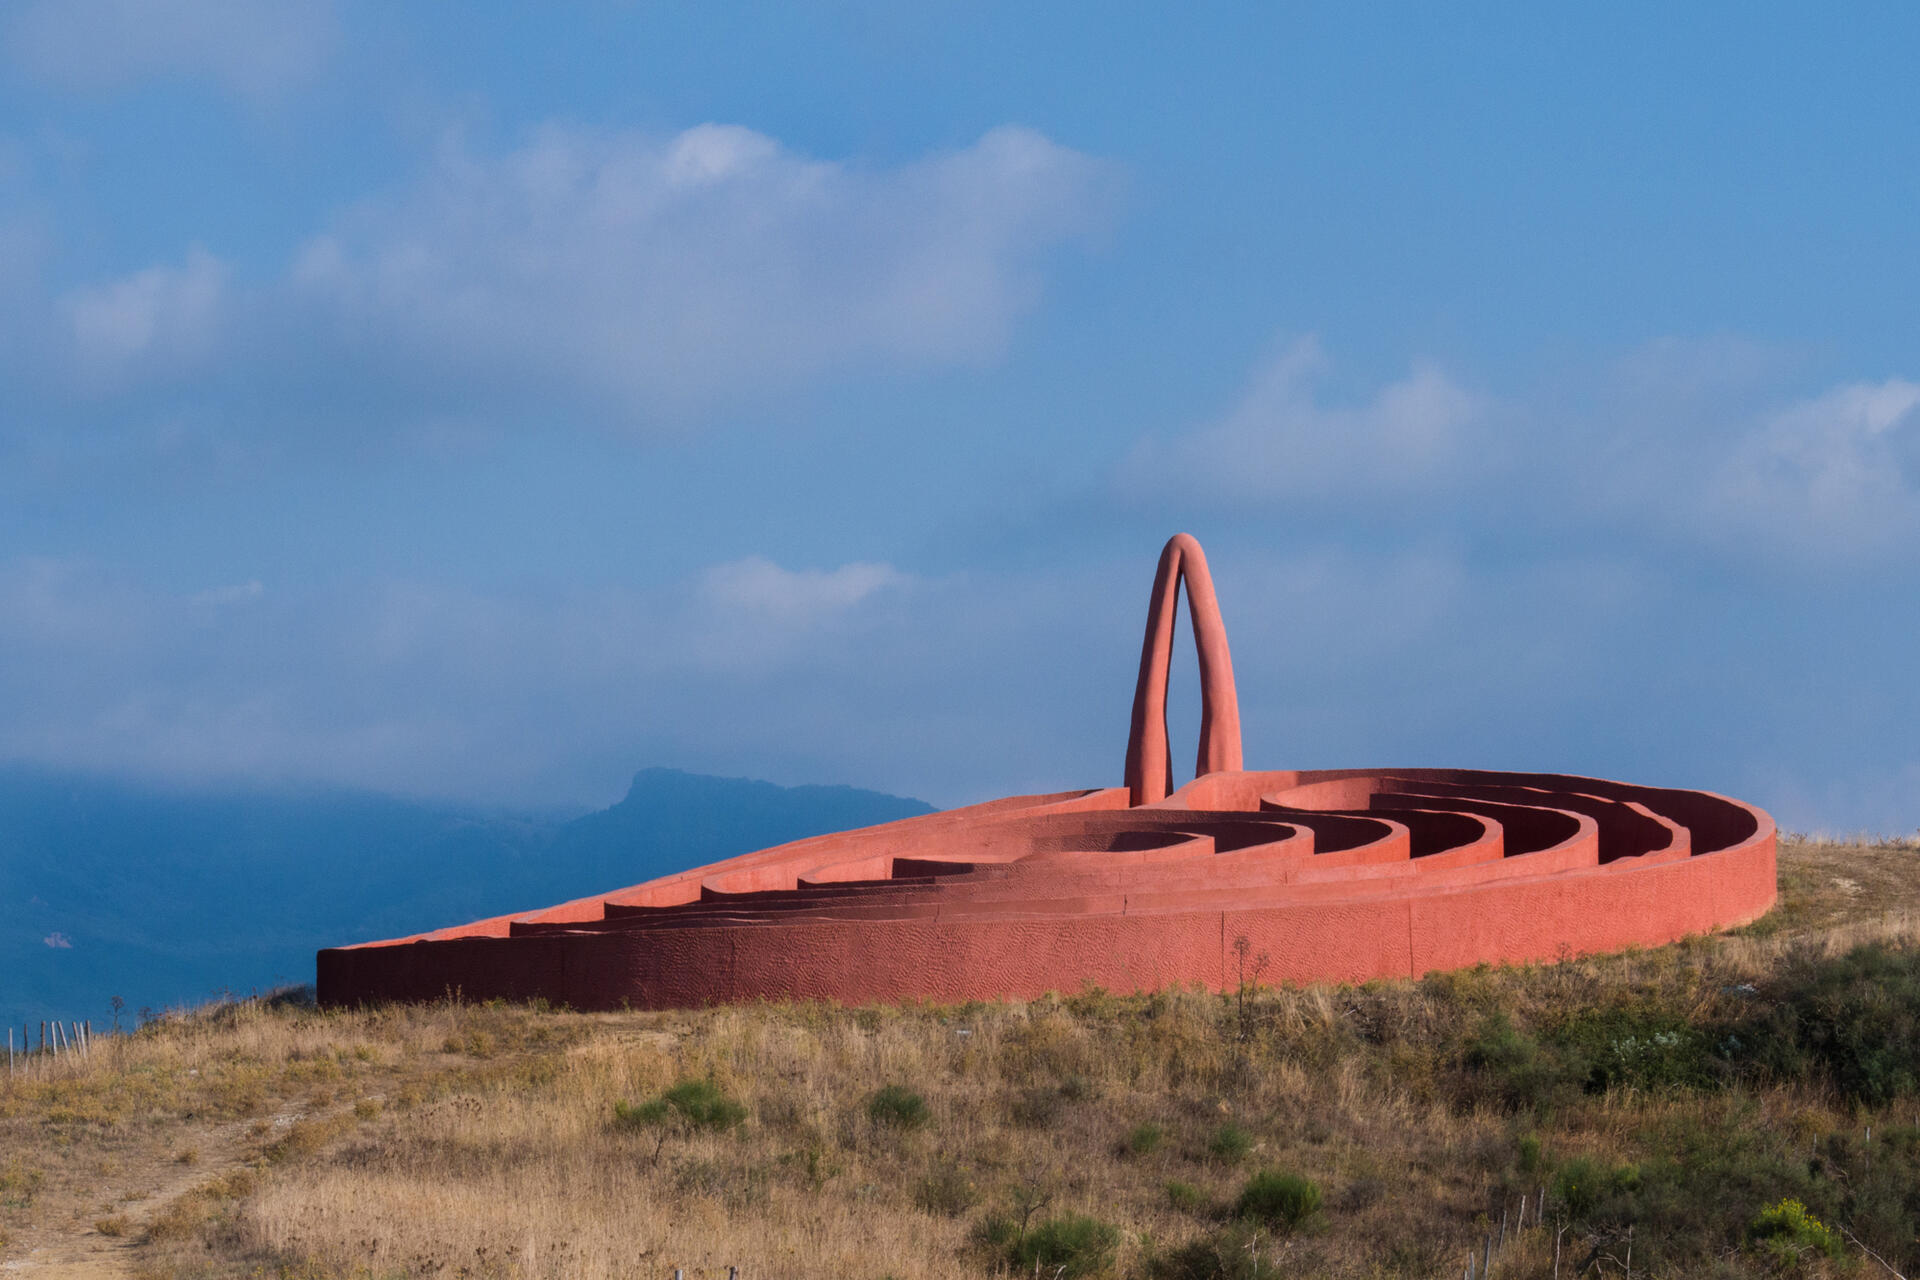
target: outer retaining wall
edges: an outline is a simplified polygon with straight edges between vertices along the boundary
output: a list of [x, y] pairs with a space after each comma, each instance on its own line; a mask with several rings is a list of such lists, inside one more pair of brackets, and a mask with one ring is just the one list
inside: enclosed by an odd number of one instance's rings
[[[878, 1001], [1026, 997], [1093, 984], [1123, 992], [1190, 983], [1227, 991], [1240, 981], [1236, 939], [1267, 958], [1263, 982], [1410, 976], [1483, 962], [1514, 963], [1658, 944], [1755, 919], [1775, 901], [1775, 829], [1764, 812], [1718, 796], [1556, 776], [1432, 771], [1234, 773], [1205, 776], [1156, 805], [1125, 810], [1126, 789], [1000, 802], [777, 847], [605, 896], [404, 940], [322, 951], [317, 959], [320, 1000], [330, 1004], [443, 997], [545, 999], [579, 1009], [662, 1008], [767, 998]], [[1407, 828], [1483, 832], [1450, 864], [1447, 846], [1410, 857]], [[1512, 854], [1501, 847], [1505, 824], [1538, 832], [1573, 832], [1557, 844]], [[1377, 839], [1314, 854], [1314, 838], [1347, 843], [1361, 817], [1378, 827]], [[1603, 846], [1645, 848], [1648, 830], [1667, 832], [1665, 845], [1603, 861]], [[1421, 810], [1419, 789], [1462, 791]], [[898, 856], [914, 874], [895, 881], [884, 869]]]

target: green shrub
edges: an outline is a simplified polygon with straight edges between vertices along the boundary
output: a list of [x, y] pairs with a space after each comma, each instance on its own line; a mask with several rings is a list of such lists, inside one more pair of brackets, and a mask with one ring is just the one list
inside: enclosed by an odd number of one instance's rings
[[1031, 1274], [1037, 1265], [1044, 1273], [1068, 1278], [1097, 1275], [1111, 1268], [1120, 1238], [1118, 1228], [1088, 1215], [1067, 1214], [1037, 1223], [1009, 1247], [1006, 1256], [1008, 1263], [1017, 1273]]
[[1652, 1091], [1716, 1089], [1741, 1074], [1764, 1083], [1824, 1080], [1851, 1103], [1877, 1107], [1920, 1094], [1920, 948], [1874, 941], [1835, 957], [1810, 948], [1794, 954], [1735, 1017], [1704, 1024], [1646, 997], [1598, 1009], [1577, 1009], [1536, 1035], [1515, 1026], [1503, 1010], [1488, 1012], [1462, 1048], [1467, 1091], [1517, 1107], [1544, 1107], [1575, 1087], [1594, 1094], [1628, 1086]]
[[[1861, 1223], [1862, 1196], [1875, 1186], [1891, 1191], [1893, 1184], [1878, 1184], [1881, 1169], [1897, 1178], [1901, 1200], [1916, 1185], [1912, 1169], [1881, 1141], [1882, 1132], [1877, 1126], [1871, 1152], [1856, 1143], [1849, 1152], [1846, 1134], [1830, 1134], [1813, 1146], [1784, 1124], [1770, 1123], [1758, 1100], [1733, 1098], [1706, 1106], [1664, 1107], [1655, 1112], [1643, 1110], [1633, 1140], [1631, 1164], [1592, 1158], [1561, 1161], [1549, 1186], [1561, 1202], [1549, 1215], [1572, 1218], [1577, 1230], [1634, 1233], [1636, 1272], [1644, 1252], [1649, 1274], [1693, 1275], [1707, 1269], [1702, 1263], [1749, 1239], [1754, 1209], [1791, 1196], [1828, 1223], [1843, 1215], [1851, 1223]], [[1909, 1211], [1877, 1219], [1870, 1242], [1889, 1241], [1896, 1249], [1915, 1238], [1905, 1227], [1920, 1205], [1917, 1198]], [[1890, 1209], [1894, 1202], [1881, 1193], [1878, 1204]]]
[[1800, 1200], [1785, 1198], [1761, 1211], [1751, 1222], [1750, 1233], [1757, 1240], [1773, 1241], [1790, 1247], [1814, 1249], [1837, 1261], [1843, 1255], [1842, 1245], [1837, 1233], [1812, 1216]]
[[669, 1104], [662, 1098], [656, 1098], [637, 1104], [630, 1104], [622, 1100], [614, 1103], [615, 1128], [636, 1129], [658, 1126], [666, 1122], [672, 1114]]
[[1466, 1045], [1466, 1061], [1471, 1068], [1506, 1073], [1533, 1066], [1539, 1060], [1540, 1048], [1534, 1037], [1514, 1027], [1504, 1010], [1496, 1010], [1487, 1016]]
[[1560, 1058], [1528, 1033], [1513, 1026], [1505, 1012], [1497, 1010], [1487, 1016], [1466, 1043], [1465, 1056], [1471, 1092], [1513, 1108], [1543, 1108], [1568, 1088], [1570, 1072]]
[[1585, 1221], [1619, 1198], [1631, 1196], [1639, 1187], [1640, 1173], [1638, 1166], [1628, 1163], [1616, 1166], [1586, 1157], [1576, 1157], [1563, 1164], [1554, 1182], [1554, 1190], [1569, 1216], [1576, 1221]]
[[1920, 1272], [1920, 1129], [1900, 1125], [1876, 1126], [1870, 1143], [1862, 1135], [1830, 1136], [1822, 1156], [1834, 1162], [1845, 1175], [1847, 1191], [1845, 1216], [1851, 1230], [1870, 1247], [1890, 1260], [1905, 1274]]
[[[1146, 1272], [1156, 1280], [1253, 1280], [1263, 1273], [1256, 1258], [1261, 1242], [1248, 1224], [1235, 1223], [1189, 1241], [1166, 1253], [1151, 1253], [1146, 1260]], [[1282, 1274], [1268, 1267], [1263, 1274]]]
[[927, 1103], [920, 1094], [902, 1085], [890, 1084], [877, 1091], [869, 1098], [866, 1109], [869, 1117], [876, 1125], [902, 1129], [916, 1129], [924, 1127], [929, 1122], [930, 1112]]
[[713, 1081], [705, 1079], [684, 1079], [656, 1097], [633, 1106], [621, 1100], [615, 1103], [615, 1127], [634, 1129], [679, 1123], [691, 1128], [723, 1131], [739, 1125], [746, 1117], [748, 1109], [726, 1095]]
[[1590, 1094], [1625, 1086], [1651, 1091], [1713, 1088], [1722, 1082], [1725, 1067], [1714, 1051], [1715, 1038], [1674, 1012], [1646, 1005], [1631, 1005], [1581, 1013], [1560, 1024], [1551, 1034], [1568, 1075], [1577, 1075]]
[[1137, 1126], [1129, 1132], [1123, 1145], [1124, 1152], [1129, 1155], [1138, 1156], [1148, 1156], [1158, 1151], [1164, 1143], [1165, 1133], [1160, 1125], [1149, 1122]]
[[1317, 1184], [1303, 1176], [1272, 1170], [1264, 1170], [1255, 1174], [1244, 1186], [1235, 1205], [1237, 1216], [1256, 1220], [1278, 1231], [1294, 1231], [1319, 1211], [1323, 1195]]
[[1253, 1136], [1245, 1129], [1230, 1120], [1219, 1125], [1209, 1138], [1207, 1146], [1208, 1155], [1219, 1162], [1227, 1164], [1239, 1164], [1251, 1151], [1254, 1145]]
[[1920, 1092], [1920, 949], [1877, 943], [1864, 944], [1837, 958], [1811, 953], [1799, 955], [1762, 993], [1768, 1003], [1728, 1029], [1720, 1044], [1727, 1057], [1748, 1063], [1773, 1079], [1792, 1080], [1822, 1074], [1849, 1100], [1877, 1107]]
[[1205, 1205], [1205, 1195], [1198, 1186], [1179, 1180], [1170, 1180], [1165, 1183], [1165, 1190], [1170, 1207], [1182, 1212], [1191, 1213], [1201, 1212]]

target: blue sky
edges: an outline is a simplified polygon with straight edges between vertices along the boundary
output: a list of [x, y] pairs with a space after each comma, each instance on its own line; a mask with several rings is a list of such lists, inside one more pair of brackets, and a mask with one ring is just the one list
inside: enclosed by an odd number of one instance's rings
[[[0, 757], [176, 781], [353, 785], [508, 805], [603, 804], [640, 765], [874, 786], [949, 804], [1015, 791], [1117, 782], [1147, 588], [1160, 542], [1184, 527], [1210, 548], [1236, 655], [1252, 765], [1422, 764], [1551, 768], [1726, 790], [1771, 807], [1788, 827], [1909, 831], [1920, 824], [1920, 306], [1920, 105], [1911, 7], [1619, 6], [1579, 14], [1533, 6], [1082, 6], [285, 4], [243, 0], [22, 0], [0, 5]], [[1185, 667], [1174, 684], [1176, 734], [1192, 741], [1195, 696]]]

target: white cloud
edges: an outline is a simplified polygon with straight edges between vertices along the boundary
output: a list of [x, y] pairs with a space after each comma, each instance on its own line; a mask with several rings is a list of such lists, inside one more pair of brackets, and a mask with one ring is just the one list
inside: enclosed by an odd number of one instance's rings
[[761, 619], [788, 625], [808, 625], [857, 605], [880, 591], [907, 583], [907, 576], [885, 563], [852, 563], [833, 570], [787, 570], [765, 558], [751, 557], [707, 569], [700, 585], [701, 594], [708, 602]]
[[1104, 212], [1110, 180], [1104, 165], [1019, 127], [994, 129], [970, 147], [889, 169], [810, 159], [746, 128], [708, 124], [668, 138], [549, 125], [506, 154], [486, 155], [449, 144], [427, 176], [410, 190], [367, 202], [304, 247], [292, 272], [297, 298], [361, 358], [471, 396], [592, 399], [631, 421], [738, 400], [847, 370], [934, 367], [988, 360], [1002, 350], [1015, 320], [1039, 295], [1038, 257], [1048, 246], [1086, 231]]
[[1714, 526], [1775, 547], [1783, 543], [1804, 554], [1849, 557], [1896, 549], [1909, 551], [1920, 531], [1920, 384], [1895, 377], [1879, 383], [1846, 383], [1770, 414], [1741, 438], [1715, 471], [1704, 511]]
[[1483, 411], [1483, 403], [1431, 361], [1416, 361], [1406, 377], [1381, 388], [1359, 404], [1326, 404], [1317, 392], [1328, 364], [1317, 341], [1310, 336], [1280, 347], [1254, 371], [1238, 402], [1223, 417], [1167, 440], [1144, 440], [1121, 465], [1121, 484], [1131, 492], [1199, 494], [1235, 502], [1332, 501], [1365, 496], [1403, 495], [1457, 478], [1467, 463], [1468, 434]]
[[1439, 365], [1416, 360], [1407, 376], [1346, 404], [1322, 393], [1328, 364], [1310, 337], [1280, 347], [1251, 371], [1237, 402], [1221, 417], [1189, 430], [1137, 442], [1115, 469], [1116, 486], [1130, 497], [1213, 518], [1274, 517], [1298, 509], [1349, 533], [1372, 533], [1384, 527], [1591, 548], [1660, 546], [1668, 556], [1789, 563], [1801, 570], [1882, 566], [1920, 542], [1920, 381], [1843, 382], [1794, 399], [1781, 388], [1792, 354], [1730, 339], [1655, 342], [1610, 365], [1593, 365], [1570, 387], [1525, 390], [1496, 400], [1470, 391]]
[[121, 276], [49, 290], [42, 282], [47, 247], [1, 215], [0, 370], [16, 413], [0, 416], [0, 443], [25, 444], [49, 458], [81, 457], [155, 439], [173, 456], [241, 457], [282, 436], [363, 448], [385, 439], [462, 442], [560, 423], [648, 436], [684, 432], [744, 407], [763, 408], [841, 377], [887, 376], [989, 362], [1002, 352], [1019, 318], [1039, 300], [1048, 251], [1095, 228], [1111, 206], [1112, 168], [1021, 128], [997, 128], [966, 148], [890, 167], [808, 159], [749, 129], [707, 124], [670, 136], [554, 127], [503, 153], [445, 145], [416, 182], [353, 207], [299, 247], [282, 276], [238, 284], [227, 259], [203, 246]]
[[776, 671], [802, 668], [819, 658], [822, 646], [844, 645], [893, 621], [885, 606], [905, 596], [916, 580], [886, 563], [855, 562], [832, 569], [789, 570], [763, 557], [751, 557], [706, 568], [696, 579], [689, 608], [679, 615], [679, 640], [689, 664], [717, 678], [750, 679]]
[[337, 39], [336, 18], [329, 0], [38, 0], [19, 9], [6, 26], [6, 42], [13, 62], [22, 72], [42, 83], [85, 92], [113, 91], [163, 77], [205, 78], [251, 100], [270, 100], [309, 82], [323, 69]]
[[244, 582], [205, 589], [190, 597], [191, 603], [214, 607], [237, 604], [261, 598], [265, 593], [264, 585], [259, 580], [249, 580]]
[[167, 380], [188, 372], [215, 351], [227, 296], [229, 272], [225, 264], [201, 248], [194, 247], [180, 266], [154, 265], [117, 280], [69, 291], [57, 305], [67, 324], [83, 385], [97, 386], [99, 381], [115, 384], [142, 370]]

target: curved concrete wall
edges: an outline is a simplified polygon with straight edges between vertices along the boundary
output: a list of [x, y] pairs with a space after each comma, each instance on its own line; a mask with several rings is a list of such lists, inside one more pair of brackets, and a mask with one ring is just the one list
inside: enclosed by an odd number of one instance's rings
[[[1169, 544], [1155, 584], [1123, 787], [1011, 799], [788, 844], [595, 897], [410, 938], [321, 951], [318, 995], [328, 1004], [441, 998], [543, 998], [580, 1009], [661, 1008], [760, 998], [874, 1000], [1026, 997], [1093, 984], [1125, 992], [1194, 983], [1224, 991], [1240, 981], [1237, 942], [1266, 957], [1262, 981], [1357, 980], [1657, 944], [1758, 917], [1775, 901], [1775, 825], [1760, 809], [1710, 794], [1558, 775], [1422, 769], [1252, 772], [1240, 768], [1240, 730], [1224, 633], [1198, 544], [1183, 535]], [[1166, 794], [1165, 673], [1180, 578], [1187, 579], [1205, 686], [1200, 778]]]

